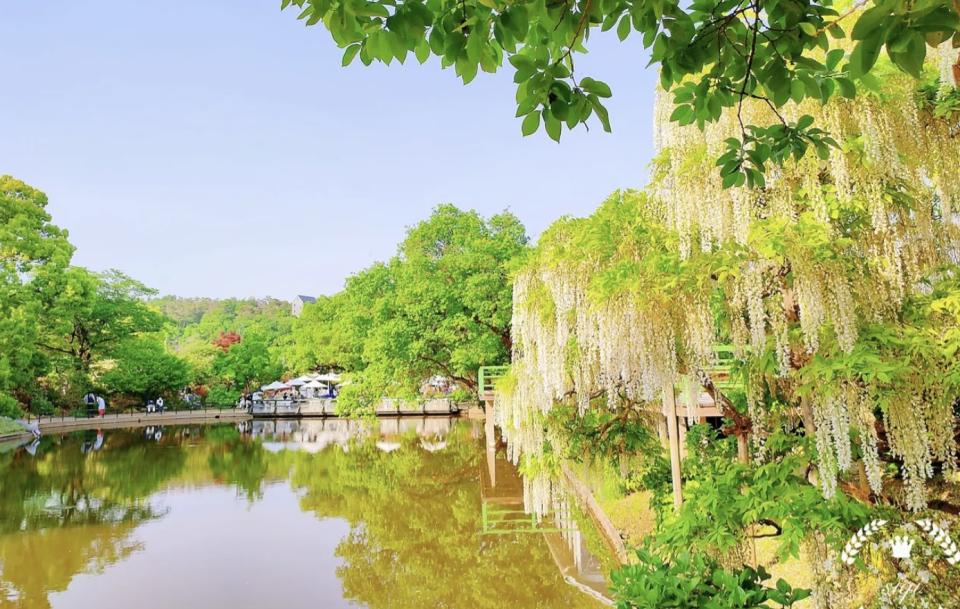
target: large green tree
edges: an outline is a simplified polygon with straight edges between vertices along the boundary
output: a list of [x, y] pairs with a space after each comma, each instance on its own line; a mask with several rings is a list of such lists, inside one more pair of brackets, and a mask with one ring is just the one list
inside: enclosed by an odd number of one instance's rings
[[607, 84], [577, 72], [574, 58], [586, 52], [591, 33], [615, 29], [621, 41], [636, 33], [650, 53], [651, 62], [660, 66], [660, 85], [674, 96], [675, 108], [669, 120], [702, 126], [718, 120], [726, 109], [735, 108], [739, 116], [744, 100], [762, 99], [776, 116], [742, 117], [739, 135], [731, 139], [723, 173], [755, 182], [762, 179], [765, 161], [804, 153], [809, 146], [822, 151], [834, 141], [809, 120], [788, 117], [782, 110], [785, 104], [810, 98], [825, 102], [835, 95], [855, 97], [860, 87], [879, 90], [879, 80], [871, 73], [882, 49], [899, 69], [919, 78], [928, 49], [950, 40], [960, 44], [957, 0], [857, 0], [571, 0], [567, 1], [445, 0], [282, 0], [281, 5], [300, 9], [299, 17], [309, 26], [322, 23], [344, 52], [344, 66], [358, 57], [364, 63], [402, 61], [412, 54], [422, 63], [435, 54], [444, 68], [452, 66], [466, 84], [473, 80], [479, 71], [496, 72], [507, 58], [515, 71], [517, 111], [525, 135], [543, 126], [550, 137], [559, 141], [563, 127], [572, 128], [595, 117], [608, 132], [611, 124], [603, 100], [613, 93]]
[[189, 382], [188, 367], [185, 361], [175, 355], [168, 352], [162, 342], [154, 337], [146, 336], [133, 338], [122, 342], [113, 352], [113, 366], [98, 379], [98, 383], [110, 392], [134, 395], [144, 399], [178, 390]]
[[163, 328], [165, 317], [145, 302], [145, 298], [156, 292], [138, 281], [116, 270], [96, 273], [81, 267], [71, 267], [63, 273], [49, 280], [56, 291], [46, 303], [50, 323], [45, 327], [40, 339], [40, 346], [50, 353], [65, 357], [81, 371], [88, 372], [96, 358], [109, 355], [122, 341], [139, 333], [157, 332]]
[[505, 213], [485, 219], [475, 212], [465, 212], [451, 205], [440, 205], [428, 219], [411, 228], [394, 258], [383, 264], [377, 264], [347, 280], [344, 291], [307, 307], [294, 327], [294, 359], [304, 368], [323, 366], [338, 367], [354, 373], [358, 385], [347, 391], [347, 396], [363, 393], [365, 401], [385, 395], [413, 395], [425, 379], [440, 374], [470, 389], [475, 387], [478, 366], [508, 361], [510, 352], [511, 290], [509, 272], [512, 262], [525, 251], [527, 240], [523, 226], [515, 216]]
[[[291, 327], [295, 318], [290, 314], [290, 303], [272, 298], [256, 299], [236, 299], [184, 298], [165, 296], [150, 302], [174, 322], [166, 327], [167, 345], [190, 364], [192, 383], [229, 390], [231, 396], [249, 388], [258, 380], [274, 380], [282, 370], [282, 361], [287, 343], [291, 340]], [[230, 346], [235, 340], [241, 344]]]
[[45, 368], [45, 359], [36, 344], [46, 313], [43, 302], [49, 296], [48, 287], [50, 278], [62, 273], [69, 263], [73, 250], [67, 239], [67, 233], [53, 224], [46, 209], [47, 197], [41, 192], [10, 176], [1, 176], [0, 181], [0, 412], [15, 410], [15, 402], [8, 392], [27, 388]]
[[267, 339], [263, 334], [253, 331], [245, 334], [240, 341], [217, 353], [212, 365], [212, 371], [216, 383], [237, 392], [248, 391], [261, 383], [276, 379], [283, 371], [280, 362], [271, 350]]

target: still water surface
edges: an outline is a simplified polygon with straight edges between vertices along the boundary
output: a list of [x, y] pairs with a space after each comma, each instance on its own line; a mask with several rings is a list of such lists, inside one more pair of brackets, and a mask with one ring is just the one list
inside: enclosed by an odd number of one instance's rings
[[[91, 431], [43, 438], [39, 444], [0, 453], [0, 607], [32, 609], [156, 608], [199, 609], [367, 607], [377, 609], [582, 609], [602, 606], [564, 580], [558, 568], [557, 536], [571, 538], [566, 528], [554, 536], [531, 532], [532, 525], [491, 521], [488, 502], [513, 493], [507, 463], [486, 461], [481, 427], [467, 422], [428, 417], [363, 424], [344, 421], [260, 421], [229, 425]], [[500, 484], [491, 491], [491, 472]]]

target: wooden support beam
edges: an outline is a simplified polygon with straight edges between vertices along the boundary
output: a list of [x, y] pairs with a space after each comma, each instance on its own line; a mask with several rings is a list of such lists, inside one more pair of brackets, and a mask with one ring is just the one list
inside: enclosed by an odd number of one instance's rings
[[682, 486], [681, 463], [679, 433], [678, 428], [676, 403], [673, 382], [663, 384], [662, 394], [663, 412], [666, 419], [668, 440], [670, 451], [673, 494], [675, 508], [679, 508], [682, 503]]
[[488, 468], [488, 472], [492, 487], [496, 488], [496, 443], [493, 400], [485, 401], [485, 422], [484, 429], [485, 435], [486, 459]]
[[681, 461], [687, 457], [686, 441], [687, 421], [685, 416], [677, 416], [678, 424], [680, 452]]

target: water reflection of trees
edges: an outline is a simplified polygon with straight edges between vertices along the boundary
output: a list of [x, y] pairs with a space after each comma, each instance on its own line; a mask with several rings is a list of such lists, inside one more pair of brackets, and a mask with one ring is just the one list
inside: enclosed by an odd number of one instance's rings
[[216, 482], [235, 486], [238, 492], [246, 497], [248, 501], [254, 501], [262, 497], [262, 483], [269, 473], [271, 454], [264, 451], [260, 443], [242, 435], [235, 426], [222, 426], [207, 429], [205, 439], [209, 449], [208, 465], [211, 476]]
[[80, 572], [97, 572], [128, 555], [138, 547], [129, 536], [139, 524], [161, 515], [146, 499], [183, 468], [184, 456], [179, 446], [161, 446], [156, 443], [145, 443], [133, 434], [125, 433], [110, 434], [108, 451], [105, 437], [92, 431], [68, 436], [44, 438], [33, 457], [25, 451], [0, 455], [0, 560], [4, 585], [16, 595], [18, 605], [26, 607], [49, 607], [48, 593], [65, 589], [73, 577]]
[[479, 459], [482, 453], [463, 427], [457, 427], [447, 440], [447, 450], [433, 453], [417, 448], [413, 439], [406, 440], [402, 449], [389, 453], [379, 450], [373, 441], [351, 445], [347, 453], [335, 448], [319, 454], [299, 454], [294, 463], [291, 484], [304, 492], [301, 507], [323, 517], [338, 517], [348, 519], [352, 530], [336, 549], [343, 563], [338, 569], [346, 597], [375, 609], [417, 609], [433, 606], [452, 609], [594, 607], [593, 602], [563, 583], [540, 535], [481, 536]]
[[[575, 608], [594, 606], [575, 590], [563, 584], [539, 535], [481, 536], [479, 471], [482, 453], [466, 425], [457, 425], [443, 437], [422, 439], [411, 433], [380, 438], [374, 432], [351, 442], [345, 450], [333, 443], [317, 453], [266, 450], [261, 442], [231, 426], [166, 428], [162, 430], [115, 430], [98, 439], [95, 432], [44, 438], [34, 457], [22, 451], [0, 455], [0, 605], [6, 589], [19, 596], [14, 606], [49, 608], [48, 593], [65, 590], [75, 574], [99, 572], [138, 549], [133, 533], [140, 524], [163, 516], [149, 497], [159, 490], [173, 486], [230, 485], [249, 502], [259, 500], [265, 480], [290, 479], [291, 487], [301, 494], [301, 508], [322, 517], [344, 518], [352, 529], [336, 550], [343, 563], [338, 569], [346, 597], [375, 609], [418, 609], [431, 606], [478, 609], [511, 606], [530, 608]], [[444, 447], [433, 453], [423, 447]]]

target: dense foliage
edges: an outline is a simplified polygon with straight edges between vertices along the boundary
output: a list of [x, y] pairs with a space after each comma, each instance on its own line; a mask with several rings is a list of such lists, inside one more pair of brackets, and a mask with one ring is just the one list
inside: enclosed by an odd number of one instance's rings
[[23, 393], [31, 387], [36, 377], [44, 373], [49, 365], [38, 345], [40, 332], [43, 327], [44, 300], [53, 297], [48, 291], [49, 279], [65, 272], [73, 251], [65, 232], [52, 224], [50, 215], [46, 212], [47, 198], [43, 193], [9, 176], [2, 176], [0, 180], [0, 414], [15, 414], [19, 409], [14, 393], [19, 393], [22, 399]]
[[451, 205], [440, 205], [429, 218], [411, 228], [391, 261], [377, 264], [348, 278], [344, 291], [306, 306], [301, 317], [294, 323], [291, 359], [299, 369], [330, 367], [350, 371], [353, 383], [344, 388], [340, 405], [346, 408], [365, 406], [384, 396], [418, 396], [421, 384], [438, 374], [469, 390], [475, 389], [478, 366], [506, 362], [511, 349], [510, 320], [512, 307], [509, 274], [511, 262], [525, 251], [527, 239], [522, 224], [508, 212], [484, 219], [475, 212], [465, 212]]
[[168, 316], [174, 322], [165, 330], [168, 347], [189, 364], [192, 384], [207, 393], [209, 404], [228, 405], [235, 403], [240, 395], [281, 377], [286, 367], [284, 353], [290, 343], [294, 318], [291, 314], [290, 303], [276, 299], [232, 299], [184, 298], [166, 296], [152, 300], [151, 304]]
[[[164, 318], [143, 300], [153, 292], [137, 281], [116, 271], [98, 273], [70, 265], [73, 249], [67, 239], [67, 233], [53, 224], [46, 210], [47, 200], [43, 193], [9, 176], [0, 178], [0, 246], [3, 261], [0, 271], [0, 413], [16, 417], [25, 406], [36, 412], [50, 412], [55, 404], [70, 409], [80, 406], [80, 396], [92, 388], [97, 377], [106, 370], [114, 369], [112, 380], [128, 387], [130, 379], [120, 380], [127, 367], [116, 365], [116, 359], [137, 354], [139, 360], [150, 347], [137, 341], [154, 340], [149, 337], [163, 328]], [[163, 383], [152, 382], [149, 389], [170, 390], [184, 381], [181, 373]], [[138, 366], [144, 364], [131, 361], [124, 364]]]
[[659, 609], [668, 607], [679, 609], [763, 609], [792, 607], [810, 595], [810, 590], [792, 588], [785, 580], [779, 579], [773, 587], [765, 585], [770, 576], [763, 568], [755, 569], [748, 566], [733, 572], [723, 569], [717, 562], [688, 551], [679, 552], [668, 562], [652, 552], [642, 549], [637, 552], [638, 561], [614, 573], [613, 578], [613, 590], [619, 600], [618, 609]]
[[289, 303], [273, 299], [230, 300], [157, 298], [154, 290], [118, 271], [96, 272], [69, 264], [73, 253], [66, 232], [52, 223], [45, 194], [9, 176], [0, 177], [0, 373], [0, 416], [19, 416], [25, 408], [36, 414], [51, 414], [57, 407], [69, 411], [81, 407], [81, 396], [91, 390], [103, 393], [120, 408], [165, 395], [173, 406], [180, 390], [190, 386], [202, 393], [213, 390], [217, 404], [232, 404], [241, 392], [278, 378], [284, 370], [281, 349], [290, 340], [291, 316]]
[[[496, 413], [515, 460], [526, 470], [532, 511], [549, 510], [552, 487], [542, 466], [559, 456], [578, 458], [595, 451], [608, 460], [612, 451], [630, 458], [639, 447], [644, 465], [628, 459], [627, 484], [648, 490], [661, 519], [654, 537], [656, 551], [667, 558], [684, 549], [745, 565], [744, 544], [763, 536], [777, 538], [781, 557], [804, 558], [814, 571], [819, 607], [830, 604], [823, 566], [875, 510], [892, 506], [908, 512], [934, 507], [949, 512], [957, 510], [958, 380], [957, 337], [960, 165], [952, 74], [928, 65], [919, 70], [919, 82], [882, 58], [870, 67], [885, 80], [882, 92], [820, 103], [797, 96], [776, 111], [797, 121], [813, 115], [837, 143], [813, 157], [799, 149], [764, 179], [744, 180], [716, 174], [716, 160], [747, 123], [773, 116], [765, 100], [750, 99], [703, 129], [669, 122], [672, 104], [662, 97], [657, 105], [657, 152], [651, 184], [642, 192], [617, 193], [588, 218], [560, 220], [543, 235], [514, 282], [512, 374], [499, 385]], [[721, 409], [721, 439], [679, 422], [690, 440], [682, 466], [682, 506], [671, 508], [669, 474], [653, 432], [665, 430], [660, 405], [666, 387], [683, 404], [695, 404], [704, 393]], [[734, 365], [717, 367], [717, 346], [727, 346]]]
[[[790, 116], [782, 111], [789, 102], [825, 103], [836, 97], [854, 98], [861, 88], [878, 90], [880, 83], [875, 68], [882, 49], [896, 69], [919, 78], [929, 47], [941, 49], [951, 63], [958, 63], [960, 9], [954, 0], [875, 0], [867, 10], [856, 11], [867, 3], [838, 0], [652, 0], [574, 0], [566, 2], [483, 0], [358, 0], [350, 3], [327, 0], [282, 0], [281, 7], [295, 6], [308, 27], [321, 22], [344, 52], [342, 64], [403, 61], [412, 53], [421, 64], [435, 54], [444, 68], [452, 66], [466, 84], [473, 80], [479, 71], [496, 72], [507, 59], [515, 71], [517, 109], [525, 136], [543, 126], [549, 136], [559, 141], [563, 127], [573, 128], [595, 116], [606, 131], [611, 126], [604, 100], [613, 94], [607, 83], [576, 73], [575, 56], [586, 52], [590, 33], [615, 29], [620, 41], [637, 32], [653, 63], [660, 65], [660, 86], [674, 95], [668, 120], [703, 127], [733, 112], [742, 120], [731, 140], [722, 171], [730, 184], [762, 181], [767, 160], [782, 162], [792, 154], [801, 158], [810, 147], [822, 155], [837, 142], [808, 116]], [[773, 112], [763, 116], [742, 114], [745, 101], [760, 100]]]

